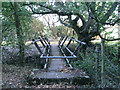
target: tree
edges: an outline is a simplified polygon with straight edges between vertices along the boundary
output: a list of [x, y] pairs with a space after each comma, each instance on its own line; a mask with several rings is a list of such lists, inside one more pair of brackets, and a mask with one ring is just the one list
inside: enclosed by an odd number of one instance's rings
[[[31, 34], [29, 37], [32, 38], [31, 40], [34, 38], [38, 39], [37, 38], [42, 34], [40, 33], [44, 33], [44, 29], [45, 25], [40, 21], [39, 21], [34, 18], [32, 19], [32, 23], [30, 24], [31, 28], [29, 32], [26, 32]], [[28, 37], [27, 37], [27, 38], [28, 38]]]
[[22, 35], [23, 33], [22, 28], [20, 22], [18, 11], [18, 3], [16, 2], [14, 2], [14, 16], [15, 20], [16, 30], [18, 42], [19, 50], [20, 56], [19, 57], [21, 61], [24, 61], [24, 45], [25, 47], [24, 42]]
[[[92, 37], [99, 35], [102, 39], [102, 36], [100, 34], [105, 24], [106, 25], [112, 25], [116, 24], [119, 20], [115, 13], [116, 9], [118, 5], [118, 2], [64, 2], [66, 3], [60, 2], [55, 2], [54, 5], [48, 2], [47, 3], [43, 2], [37, 3], [29, 2], [25, 4], [23, 4], [27, 6], [32, 10], [30, 10], [32, 14], [43, 14], [41, 15], [48, 14], [57, 14], [59, 17], [59, 21], [66, 26], [75, 29], [73, 30], [77, 33], [78, 39], [87, 43], [92, 40]], [[81, 27], [78, 23], [79, 19], [82, 23]], [[61, 17], [65, 16], [68, 18], [63, 18]], [[97, 26], [97, 25], [99, 25], [98, 29]], [[35, 8], [35, 6], [37, 7], [39, 8]], [[113, 40], [117, 40], [119, 39], [115, 39]], [[75, 18], [72, 17], [74, 16]], [[112, 23], [113, 22], [115, 23]]]
[[2, 21], [3, 25], [2, 23], [3, 29], [2, 27], [3, 40], [7, 42], [9, 44], [15, 44], [13, 43], [17, 44], [17, 45], [19, 49], [19, 58], [21, 63], [24, 62], [24, 55], [25, 43], [24, 45], [25, 39], [25, 32], [28, 27], [25, 23], [26, 22], [30, 22], [30, 19], [31, 15], [29, 15], [27, 10], [26, 10], [24, 6], [20, 6], [23, 4], [21, 3], [13, 2], [15, 3], [9, 2], [5, 2], [3, 3], [2, 4]]

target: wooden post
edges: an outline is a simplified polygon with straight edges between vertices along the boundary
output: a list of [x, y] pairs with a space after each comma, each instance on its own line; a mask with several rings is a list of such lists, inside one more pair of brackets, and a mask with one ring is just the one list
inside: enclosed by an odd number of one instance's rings
[[105, 85], [104, 80], [104, 63], [105, 65], [104, 56], [104, 41], [105, 40], [101, 39], [101, 57], [102, 61], [101, 65], [102, 63], [101, 70], [101, 88], [104, 88], [104, 83]]
[[99, 84], [99, 81], [98, 83], [99, 78], [98, 75], [99, 75], [98, 71], [99, 65], [99, 52], [98, 48], [99, 48], [97, 45], [95, 50], [96, 56], [95, 67], [96, 79], [96, 83], [97, 81], [96, 86], [100, 85]]

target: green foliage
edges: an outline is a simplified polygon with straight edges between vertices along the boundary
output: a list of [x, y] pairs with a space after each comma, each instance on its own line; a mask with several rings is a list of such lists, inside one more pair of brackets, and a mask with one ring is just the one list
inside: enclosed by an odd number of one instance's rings
[[[87, 47], [86, 52], [86, 53], [85, 57], [83, 52], [79, 52], [79, 54], [77, 54], [81, 57], [76, 60], [72, 60], [71, 63], [75, 68], [80, 68], [82, 69], [89, 74], [90, 77], [92, 77], [95, 83], [102, 83], [97, 81], [102, 81], [100, 80], [101, 74], [101, 62], [102, 62], [100, 49], [100, 45], [99, 44], [99, 48], [98, 52], [99, 50], [98, 54], [99, 53], [98, 55], [95, 51], [95, 48], [93, 47]], [[120, 74], [119, 69], [119, 65], [118, 61], [119, 63], [118, 56], [118, 47], [116, 46], [120, 45], [118, 43], [116, 44], [107, 46], [109, 45], [105, 44], [105, 54], [104, 58], [105, 62], [105, 66], [103, 67], [107, 68], [110, 72], [109, 72], [105, 69], [104, 72], [106, 76], [105, 77], [105, 83], [106, 87], [109, 87], [111, 83], [113, 87], [114, 86], [114, 82], [117, 83], [118, 83], [118, 81], [119, 79], [112, 75], [113, 73], [115, 75], [118, 77], [120, 75], [116, 72], [118, 71]], [[98, 67], [97, 71], [96, 70], [96, 60], [98, 56]], [[112, 78], [115, 81], [113, 82], [114, 81], [109, 81], [109, 80], [108, 76]], [[71, 44], [70, 47], [73, 51], [75, 47], [74, 48]], [[96, 72], [97, 72], [97, 77], [96, 76]], [[111, 73], [112, 71], [112, 73], [111, 75], [110, 71]], [[115, 87], [117, 87], [116, 84]], [[116, 67], [116, 71], [115, 69]]]
[[[3, 2], [2, 5], [2, 16], [3, 14], [2, 19], [2, 31], [3, 39], [6, 43], [6, 45], [10, 44], [13, 45], [17, 45], [17, 41], [18, 43], [17, 38], [16, 29], [14, 15], [14, 7], [12, 7], [12, 5], [8, 2]], [[32, 23], [32, 18], [30, 13], [29, 15], [29, 12], [25, 6], [22, 6], [23, 3], [19, 3], [18, 5], [19, 5], [18, 11], [20, 22], [22, 28], [23, 34], [22, 32], [22, 36], [25, 42], [26, 41], [27, 41], [29, 37], [32, 37], [30, 35], [28, 38], [28, 35], [30, 31], [30, 28], [33, 26], [30, 26], [30, 23]], [[13, 3], [12, 3], [13, 5], [15, 4]], [[32, 38], [29, 39], [30, 40]], [[4, 43], [3, 45], [5, 45]]]
[[[106, 47], [105, 52], [105, 53], [108, 58], [113, 64], [118, 65], [118, 61], [119, 63], [118, 58], [118, 44], [117, 43], [109, 46], [106, 44], [105, 49]], [[107, 41], [107, 43], [108, 43], [108, 42]]]

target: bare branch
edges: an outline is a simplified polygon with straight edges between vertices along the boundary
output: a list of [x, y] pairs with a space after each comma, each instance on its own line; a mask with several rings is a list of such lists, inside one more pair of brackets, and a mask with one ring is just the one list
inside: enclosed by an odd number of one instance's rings
[[11, 1], [12, 0], [9, 0], [10, 3], [13, 9], [14, 9], [14, 7]]

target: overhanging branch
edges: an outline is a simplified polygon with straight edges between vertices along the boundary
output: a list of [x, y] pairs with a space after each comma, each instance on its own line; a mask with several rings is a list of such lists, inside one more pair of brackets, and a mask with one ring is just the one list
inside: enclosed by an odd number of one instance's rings
[[26, 5], [30, 7], [33, 13], [34, 14], [57, 14], [61, 16], [66, 16], [77, 15], [81, 20], [83, 24], [87, 23], [85, 22], [85, 18], [80, 14], [78, 13], [68, 12], [56, 10], [51, 7], [40, 4], [38, 5], [41, 7], [48, 9], [48, 11], [40, 12], [35, 12], [32, 8], [32, 6], [31, 8], [30, 5], [34, 5], [34, 3], [29, 3], [31, 4], [23, 4]]
[[[95, 11], [89, 4], [88, 2], [86, 2], [86, 5], [88, 7], [88, 9], [90, 9], [91, 10], [92, 15], [90, 14], [90, 17], [95, 20], [97, 23], [100, 23], [104, 25], [111, 25], [114, 26], [120, 19], [118, 19], [114, 23], [106, 23], [106, 21], [109, 18], [117, 6], [118, 4], [118, 2], [114, 2], [113, 6], [107, 12], [103, 17], [101, 20], [98, 20]], [[90, 12], [89, 13], [90, 13]]]

